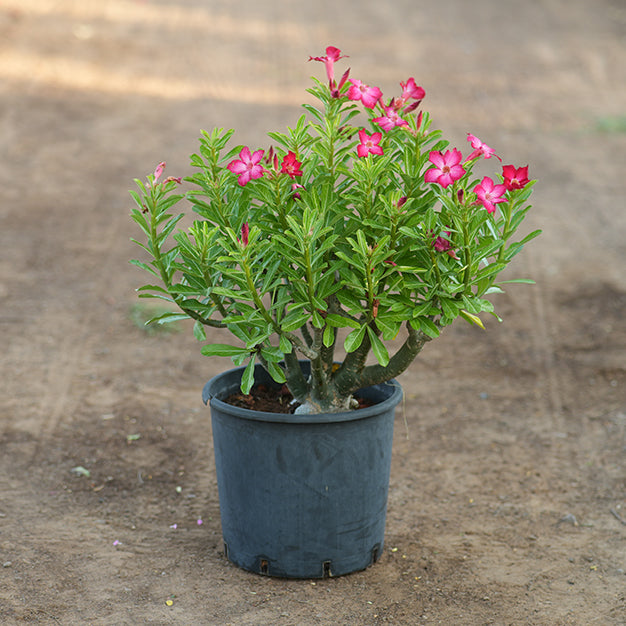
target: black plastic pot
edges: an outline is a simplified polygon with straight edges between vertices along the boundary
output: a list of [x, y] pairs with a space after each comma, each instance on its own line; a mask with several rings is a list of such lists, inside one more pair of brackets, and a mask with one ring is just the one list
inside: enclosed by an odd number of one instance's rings
[[[227, 558], [244, 569], [265, 575], [293, 578], [318, 578], [341, 575], [364, 569], [378, 559], [383, 548], [395, 408], [402, 396], [401, 386], [395, 381], [363, 389], [357, 394], [377, 404], [351, 412], [304, 415], [279, 414], [247, 410], [227, 404], [221, 400], [238, 391], [243, 368], [237, 368], [217, 376], [204, 385], [203, 400], [210, 403], [224, 547]], [[257, 365], [256, 383], [272, 384], [271, 378]]]

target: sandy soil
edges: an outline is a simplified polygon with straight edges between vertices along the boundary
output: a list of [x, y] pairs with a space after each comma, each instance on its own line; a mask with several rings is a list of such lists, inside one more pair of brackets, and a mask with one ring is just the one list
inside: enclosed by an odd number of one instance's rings
[[[597, 625], [626, 624], [626, 385], [624, 157], [626, 153], [626, 8], [622, 0], [475, 0], [305, 1], [131, 0], [1, 0], [0, 5], [0, 325], [3, 349], [0, 403], [0, 621], [4, 624], [136, 624], [279, 625], [468, 624]], [[170, 334], [144, 331], [134, 290], [145, 278], [126, 261], [135, 255], [128, 189], [166, 159], [169, 175], [189, 175], [188, 159], [201, 128], [237, 126], [239, 142], [265, 147], [265, 130], [284, 128], [299, 115], [297, 105], [310, 76], [323, 68], [304, 62], [330, 43], [345, 50], [355, 75], [392, 93], [410, 75], [427, 90], [426, 104], [440, 127], [464, 148], [466, 132], [476, 133], [514, 165], [529, 164], [538, 182], [529, 227], [546, 231], [515, 263], [510, 276], [535, 276], [537, 286], [517, 286], [496, 301], [505, 324], [489, 323], [487, 333], [459, 324], [429, 346], [402, 379], [407, 399], [397, 415], [385, 552], [377, 565], [340, 579], [289, 581], [265, 578], [236, 569], [223, 558], [208, 410], [200, 402], [201, 385], [230, 362], [203, 358], [186, 324]]]

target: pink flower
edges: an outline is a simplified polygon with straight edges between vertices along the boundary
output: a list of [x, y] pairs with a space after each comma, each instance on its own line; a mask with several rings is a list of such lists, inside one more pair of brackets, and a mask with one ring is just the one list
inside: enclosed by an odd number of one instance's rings
[[417, 86], [415, 82], [414, 78], [410, 77], [406, 83], [401, 82], [400, 85], [403, 91], [400, 99], [404, 103], [410, 99], [421, 100], [425, 97], [425, 90], [421, 86]]
[[303, 172], [300, 170], [302, 163], [297, 161], [295, 153], [290, 150], [287, 155], [283, 158], [281, 170], [281, 173], [286, 173], [292, 180], [297, 176], [302, 176]]
[[250, 180], [262, 177], [265, 172], [263, 167], [259, 163], [264, 154], [264, 150], [258, 150], [251, 154], [249, 149], [246, 145], [241, 151], [239, 155], [239, 159], [235, 160], [228, 164], [227, 168], [234, 173], [239, 174], [238, 181], [241, 186], [245, 186]]
[[200, 518], [198, 518], [197, 521], [197, 523], [199, 526], [203, 524], [203, 520]]
[[365, 157], [369, 154], [380, 155], [384, 155], [383, 149], [378, 145], [382, 138], [382, 133], [378, 132], [373, 133], [369, 136], [365, 130], [362, 129], [358, 131], [360, 143], [357, 147], [357, 153], [359, 157]]
[[331, 81], [330, 84], [331, 93], [332, 97], [337, 98], [340, 96], [340, 91], [347, 81], [350, 73], [350, 67], [344, 73], [341, 78], [338, 85], [335, 84], [335, 81]]
[[504, 184], [509, 191], [517, 189], [521, 189], [529, 183], [528, 174], [528, 166], [521, 167], [516, 169], [513, 165], [505, 165], [503, 168], [503, 174]]
[[153, 182], [156, 186], [156, 184], [158, 180], [161, 176], [164, 170], [166, 165], [166, 161], [163, 161], [158, 164], [154, 172], [154, 180]]
[[170, 176], [164, 180], [163, 183], [164, 185], [170, 182], [175, 182], [178, 184], [182, 184], [182, 177], [178, 177]]
[[424, 112], [420, 111], [417, 117], [416, 124], [416, 130], [419, 131], [421, 127], [423, 119], [423, 113]]
[[428, 170], [425, 174], [425, 182], [437, 183], [446, 188], [455, 181], [460, 179], [465, 174], [465, 170], [460, 163], [462, 159], [462, 154], [458, 149], [454, 148], [453, 150], [447, 150], [445, 154], [439, 151], [431, 151], [429, 155], [429, 161], [436, 166]]
[[435, 234], [431, 233], [434, 239], [433, 247], [436, 251], [441, 252], [446, 252], [449, 256], [453, 258], [457, 258], [455, 251], [451, 249], [452, 245], [449, 239], [452, 231], [443, 231], [446, 237], [439, 236], [435, 238]]
[[382, 91], [377, 87], [370, 87], [359, 80], [351, 79], [351, 85], [347, 93], [348, 98], [351, 100], [361, 100], [364, 106], [371, 109], [375, 107], [376, 104], [382, 96]]
[[300, 189], [304, 189], [304, 186], [300, 184], [296, 183], [295, 183], [291, 185], [291, 189], [293, 193], [292, 197], [295, 201], [301, 199], [301, 194], [296, 190]]
[[238, 238], [238, 242], [239, 240], [245, 248], [248, 245], [249, 241], [249, 226], [248, 222], [246, 222], [242, 225], [241, 232], [241, 239]]
[[503, 196], [506, 191], [506, 186], [502, 184], [495, 185], [492, 179], [488, 177], [484, 177], [481, 183], [474, 188], [474, 192], [476, 193], [478, 199], [475, 204], [482, 204], [489, 214], [496, 211], [496, 204], [506, 201], [506, 200]]
[[474, 150], [467, 158], [464, 162], [467, 162], [481, 155], [483, 155], [485, 159], [489, 159], [493, 155], [501, 161], [503, 160], [496, 154], [494, 150], [484, 143], [477, 137], [469, 133], [468, 133], [467, 139], [471, 144], [471, 145]]
[[386, 115], [373, 119], [373, 122], [377, 123], [383, 130], [388, 131], [397, 126], [405, 126], [409, 124], [400, 117], [394, 105], [393, 99], [389, 105], [390, 106], [383, 106], [384, 114]]
[[326, 49], [326, 55], [322, 57], [309, 57], [309, 61], [312, 60], [323, 62], [325, 65], [328, 79], [332, 86], [334, 82], [334, 63], [346, 55], [341, 55], [341, 50], [332, 46], [328, 46]]
[[[166, 166], [166, 162], [164, 161], [158, 164], [154, 172], [153, 177], [153, 186], [156, 186], [158, 181], [162, 175]], [[162, 185], [165, 185], [170, 182], [175, 182], [182, 185], [182, 177], [169, 176], [169, 177], [162, 181]]]

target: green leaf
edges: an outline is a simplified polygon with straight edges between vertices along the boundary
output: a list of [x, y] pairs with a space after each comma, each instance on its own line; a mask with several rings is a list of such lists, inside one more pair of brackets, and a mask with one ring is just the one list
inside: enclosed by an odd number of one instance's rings
[[487, 295], [495, 293], [506, 293], [498, 286], [493, 286], [489, 287], [483, 294]]
[[452, 300], [445, 298], [440, 298], [441, 305], [444, 315], [448, 318], [453, 319], [457, 317], [459, 313], [459, 308], [456, 303]]
[[424, 315], [435, 315], [439, 312], [437, 310], [430, 301], [425, 301], [418, 305], [413, 308], [413, 317], [420, 317]]
[[324, 325], [324, 320], [323, 318], [317, 310], [312, 311], [312, 323], [315, 328], [321, 329]]
[[283, 354], [282, 350], [278, 347], [274, 346], [267, 346], [261, 348], [261, 354], [266, 360], [275, 362], [279, 361], [283, 358]]
[[272, 361], [267, 361], [266, 366], [268, 372], [274, 381], [281, 384], [286, 382], [285, 374], [282, 368], [276, 363]]
[[234, 346], [226, 344], [212, 344], [207, 344], [201, 348], [201, 353], [205, 356], [233, 357], [242, 354], [248, 354], [249, 352], [248, 348]]
[[162, 242], [169, 236], [176, 226], [179, 221], [185, 216], [181, 213], [175, 217], [171, 218], [162, 231], [158, 236], [158, 240]]
[[420, 317], [411, 321], [412, 325], [418, 324], [420, 329], [428, 336], [432, 338], [435, 338], [439, 336], [440, 332], [437, 326], [429, 319], [424, 317]]
[[345, 327], [358, 328], [360, 327], [359, 321], [336, 314], [332, 313], [327, 315], [326, 322], [331, 326], [341, 328]]
[[376, 320], [377, 327], [381, 330], [383, 339], [390, 341], [395, 340], [398, 334], [401, 327], [401, 320], [385, 319], [380, 315]]
[[[475, 280], [476, 282], [484, 278], [490, 277], [499, 273], [506, 267], [506, 263], [497, 263], [497, 262], [489, 265], [477, 273]], [[509, 256], [506, 254], [505, 258]]]
[[292, 332], [300, 328], [305, 325], [308, 320], [310, 316], [308, 313], [300, 311], [295, 311], [287, 314], [283, 320], [281, 324], [281, 329], [285, 332]]
[[474, 325], [478, 326], [484, 330], [485, 328], [482, 321], [479, 317], [464, 310], [459, 311], [461, 317], [470, 323]]
[[155, 285], [149, 284], [150, 285], [145, 285], [137, 289], [138, 292], [149, 290], [150, 291], [156, 291], [164, 294], [168, 294], [168, 291], [166, 289], [159, 285]]
[[498, 284], [517, 284], [515, 283], [524, 284], [535, 284], [537, 283], [533, 280], [529, 279], [512, 279], [508, 280], [502, 281]]
[[367, 326], [364, 325], [359, 328], [352, 331], [346, 336], [344, 343], [344, 349], [348, 352], [352, 352], [359, 348], [364, 338]]
[[194, 324], [193, 330], [194, 336], [198, 341], [206, 341], [206, 333], [204, 327], [201, 322], [196, 320]]
[[252, 387], [254, 383], [254, 371], [255, 359], [251, 358], [246, 367], [243, 373], [240, 386], [241, 390], [245, 395], [249, 394]]
[[324, 327], [323, 339], [323, 343], [325, 347], [329, 347], [333, 345], [335, 337], [335, 333], [333, 327], [329, 325]]
[[293, 348], [291, 343], [284, 335], [280, 335], [279, 343], [279, 347], [281, 351], [283, 354], [287, 354], [291, 353]]
[[145, 263], [132, 259], [134, 260], [130, 260], [130, 263], [153, 274], [154, 276], [159, 277], [159, 275], [157, 271], [153, 268], [149, 266]]
[[362, 310], [362, 301], [351, 292], [345, 289], [344, 289], [337, 292], [337, 298], [341, 304], [351, 309], [358, 311]]
[[371, 342], [372, 348], [373, 353], [380, 365], [384, 367], [388, 365], [389, 361], [389, 355], [387, 350], [384, 344], [371, 327], [366, 326], [369, 337]]
[[183, 320], [189, 319], [189, 315], [182, 313], [171, 312], [167, 312], [160, 315], [154, 317], [147, 321], [145, 325], [153, 324], [151, 323], [165, 324]]
[[234, 355], [231, 359], [235, 367], [239, 367], [243, 365], [244, 361], [245, 362], [249, 355], [248, 353], [242, 353], [242, 354], [235, 356]]

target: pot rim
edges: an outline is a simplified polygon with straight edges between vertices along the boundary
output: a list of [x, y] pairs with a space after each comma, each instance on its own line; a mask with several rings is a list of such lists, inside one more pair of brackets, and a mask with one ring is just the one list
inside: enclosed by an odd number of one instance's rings
[[[238, 390], [240, 382], [245, 366], [223, 371], [209, 380], [204, 386], [202, 393], [203, 402], [212, 408], [237, 418], [264, 422], [298, 424], [318, 424], [354, 421], [378, 415], [394, 408], [401, 401], [403, 394], [402, 387], [395, 379], [359, 390], [355, 393], [365, 398], [375, 399], [382, 394], [385, 398], [370, 406], [354, 410], [333, 413], [300, 414], [263, 412], [230, 405], [222, 400], [217, 396], [225, 396]], [[260, 364], [256, 364], [255, 368], [259, 368], [265, 372]], [[226, 383], [225, 378], [233, 379]]]

